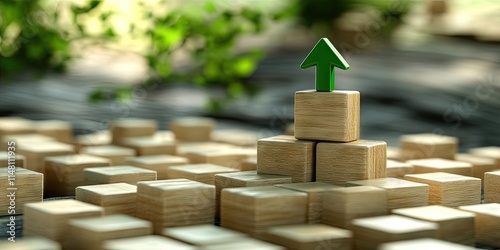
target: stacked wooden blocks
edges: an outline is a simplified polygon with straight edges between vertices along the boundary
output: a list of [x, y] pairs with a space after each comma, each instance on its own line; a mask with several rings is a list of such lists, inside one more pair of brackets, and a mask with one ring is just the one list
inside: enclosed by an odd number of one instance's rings
[[124, 183], [115, 183], [111, 184], [93, 185], [76, 187], [76, 200], [99, 206], [103, 209], [103, 215], [120, 214], [127, 214], [132, 216], [136, 216], [136, 203], [137, 187], [133, 185]]

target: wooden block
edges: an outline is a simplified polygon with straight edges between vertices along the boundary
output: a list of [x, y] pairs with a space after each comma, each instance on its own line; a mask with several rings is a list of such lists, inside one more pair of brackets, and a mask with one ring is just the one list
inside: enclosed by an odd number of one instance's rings
[[165, 141], [156, 137], [137, 137], [124, 139], [121, 143], [121, 145], [135, 149], [138, 156], [155, 155], [165, 154], [172, 155], [176, 155], [176, 146], [174, 141]]
[[491, 171], [493, 172], [489, 172], [485, 173], [484, 178], [484, 203], [500, 203], [500, 171]]
[[221, 191], [226, 188], [240, 187], [263, 186], [270, 186], [276, 184], [280, 184], [291, 183], [291, 177], [288, 176], [276, 175], [259, 174], [255, 171], [246, 171], [242, 172], [236, 172], [232, 173], [220, 174], [215, 175], [216, 197], [216, 217], [220, 216], [220, 199]]
[[65, 143], [73, 143], [73, 131], [71, 123], [65, 121], [55, 120], [45, 120], [43, 121], [36, 121], [34, 122], [36, 133], [54, 138], [58, 141]]
[[317, 92], [314, 90], [306, 90], [295, 92], [294, 115], [294, 134], [297, 139], [345, 142], [355, 141], [359, 139], [360, 120], [360, 93], [356, 91], [349, 91]]
[[211, 135], [212, 141], [230, 144], [238, 146], [247, 147], [253, 147], [257, 146], [257, 142], [259, 138], [259, 134], [256, 132], [247, 130], [235, 129], [228, 129], [224, 130], [219, 130], [213, 131]]
[[407, 163], [391, 160], [387, 159], [386, 177], [398, 178], [403, 179], [405, 174], [412, 174], [414, 173], [414, 169], [412, 165]]
[[152, 234], [152, 223], [148, 221], [139, 219], [128, 215], [117, 214], [100, 217], [84, 218], [71, 219], [68, 223], [68, 231], [64, 245], [66, 249], [79, 250], [103, 250], [103, 241], [114, 239], [133, 237], [143, 236]]
[[240, 171], [256, 171], [257, 169], [257, 157], [250, 157], [241, 161], [240, 166]]
[[300, 250], [323, 249], [329, 249], [350, 250], [352, 243], [352, 231], [319, 224], [311, 225], [303, 224], [305, 225], [291, 225], [271, 227], [266, 232], [265, 239], [272, 243], [283, 246], [290, 250]]
[[101, 216], [103, 211], [101, 207], [74, 200], [54, 200], [52, 201], [48, 201], [26, 204], [24, 208], [23, 225], [23, 236], [42, 236], [62, 243], [68, 229], [67, 223], [70, 219], [77, 218], [86, 218], [90, 217]]
[[221, 166], [212, 164], [188, 164], [190, 165], [172, 166], [168, 168], [168, 176], [173, 179], [178, 178], [183, 178], [192, 180], [212, 185], [215, 185], [215, 175], [218, 174], [237, 172], [238, 170], [231, 168]]
[[132, 216], [136, 216], [136, 202], [137, 186], [125, 183], [114, 183], [112, 184], [105, 184], [97, 185], [81, 186], [76, 188], [76, 200], [99, 206], [103, 209], [103, 215], [122, 214], [127, 214]]
[[114, 166], [124, 165], [126, 161], [126, 158], [136, 156], [135, 150], [130, 148], [111, 145], [101, 145], [97, 146], [89, 146], [83, 147], [78, 151], [82, 154], [92, 155], [108, 159], [111, 161], [111, 165]]
[[58, 142], [39, 142], [37, 143], [33, 143], [22, 145], [17, 148], [17, 152], [25, 156], [26, 160], [26, 165], [25, 165], [27, 169], [43, 173], [45, 172], [45, 165], [44, 160], [46, 157], [57, 156], [71, 155], [75, 153], [75, 148], [71, 145]]
[[250, 238], [242, 240], [235, 242], [225, 243], [214, 245], [201, 247], [200, 250], [234, 250], [236, 249], [241, 250], [257, 250], [255, 249], [262, 250], [286, 250], [286, 248], [281, 246], [270, 243], [263, 241], [262, 241], [255, 239]]
[[291, 123], [287, 125], [285, 129], [285, 134], [288, 135], [294, 136], [295, 132], [295, 124], [293, 123]]
[[471, 154], [482, 157], [490, 158], [495, 160], [497, 169], [499, 169], [500, 167], [500, 147], [496, 146], [491, 146], [489, 147], [482, 147], [470, 149], [467, 151]]
[[212, 151], [225, 149], [230, 148], [238, 148], [237, 146], [225, 143], [211, 142], [178, 142], [177, 145], [177, 150], [176, 155], [179, 156], [183, 157], [187, 157], [189, 152], [208, 151]]
[[189, 163], [188, 159], [183, 157], [168, 155], [156, 155], [152, 156], [148, 156], [132, 157], [127, 159], [126, 164], [155, 171], [157, 172], [157, 179], [160, 180], [169, 179], [168, 172], [168, 168], [171, 166], [185, 165]]
[[392, 147], [388, 146], [387, 149], [387, 159], [390, 160], [397, 161], [401, 161], [401, 154], [400, 149], [396, 147]]
[[62, 250], [60, 243], [43, 237], [24, 237], [21, 239], [16, 239], [15, 242], [4, 241], [0, 241], [0, 249], [11, 250]]
[[24, 134], [28, 134], [35, 133], [35, 127], [32, 121], [19, 117], [1, 117], [0, 120], [0, 137], [7, 135]]
[[403, 161], [415, 159], [436, 158], [440, 158], [453, 160], [458, 148], [458, 138], [433, 134], [415, 134], [411, 135], [404, 135], [400, 137], [400, 141], [401, 157]]
[[352, 142], [345, 143], [321, 142], [317, 144], [316, 165], [316, 180], [336, 185], [344, 186], [349, 181], [382, 178], [386, 177], [386, 143], [381, 141], [357, 140]]
[[354, 219], [352, 222], [352, 230], [354, 234], [354, 249], [365, 250], [375, 250], [380, 245], [384, 243], [405, 240], [423, 238], [435, 238], [436, 232], [438, 228], [437, 224], [396, 215], [386, 215], [388, 216], [383, 216], [368, 218]]
[[53, 137], [50, 137], [45, 135], [37, 134], [16, 134], [14, 135], [6, 135], [2, 137], [1, 138], [0, 150], [8, 151], [7, 150], [8, 147], [14, 147], [12, 146], [18, 147], [22, 146], [25, 144], [39, 143], [48, 142], [54, 142], [57, 140]]
[[264, 186], [260, 187], [250, 187], [228, 188], [221, 191], [221, 226], [231, 229], [246, 233], [255, 238], [262, 238], [267, 228], [272, 226], [298, 224], [306, 222], [307, 208], [307, 194], [302, 192], [297, 192], [286, 189], [270, 186]]
[[397, 209], [393, 210], [393, 214], [399, 215], [421, 220], [435, 223], [439, 226], [436, 233], [436, 238], [446, 241], [472, 246], [474, 245], [474, 214], [456, 209], [437, 205], [433, 205], [429, 206]]
[[202, 225], [195, 225], [171, 228], [167, 228], [163, 230], [162, 235], [191, 245], [202, 246], [207, 246], [232, 242], [238, 241], [247, 238], [245, 234], [225, 228], [213, 225], [207, 224]]
[[172, 179], [170, 180], [148, 181], [138, 183], [137, 188], [137, 217], [151, 221], [154, 225], [154, 230], [156, 234], [160, 234], [165, 227], [170, 227], [201, 224], [213, 224], [215, 211], [215, 186], [185, 179]]
[[215, 126], [215, 120], [209, 118], [197, 117], [183, 117], [175, 120], [170, 123], [170, 130], [175, 134], [175, 138], [180, 141], [199, 142], [210, 141], [212, 132]]
[[325, 191], [337, 188], [343, 188], [338, 186], [333, 185], [319, 182], [306, 182], [304, 183], [280, 184], [274, 185], [277, 187], [288, 189], [295, 191], [307, 193], [308, 198], [307, 215], [307, 223], [314, 224], [321, 223], [322, 217], [323, 198], [323, 194]]
[[131, 237], [127, 238], [117, 239], [104, 241], [103, 246], [103, 250], [137, 250], [141, 249], [148, 250], [200, 250], [193, 246], [177, 241], [167, 238], [161, 236], [153, 235], [149, 235], [147, 236]]
[[111, 126], [112, 142], [113, 144], [120, 145], [123, 141], [123, 140], [127, 138], [136, 137], [153, 136], [157, 130], [158, 126], [157, 121], [155, 120], [136, 118], [128, 118], [126, 119], [122, 119], [114, 121]]
[[257, 151], [253, 149], [233, 148], [227, 148], [225, 149], [221, 149], [209, 151], [207, 150], [200, 150], [188, 152], [185, 156], [189, 159], [190, 163], [209, 163], [232, 168], [240, 170], [241, 166], [241, 161], [249, 157], [256, 156]]
[[80, 154], [76, 155], [56, 156], [45, 158], [45, 168], [44, 197], [75, 196], [75, 188], [86, 184], [84, 170], [86, 168], [110, 166], [110, 162], [108, 159], [87, 155]]
[[261, 139], [258, 142], [257, 169], [258, 174], [278, 174], [290, 176], [292, 177], [292, 182], [309, 182], [315, 179], [314, 167], [315, 165], [315, 152], [316, 142], [312, 141], [297, 140], [292, 136], [282, 135]]
[[130, 184], [135, 185], [140, 181], [150, 181], [157, 180], [156, 171], [146, 169], [132, 166], [111, 166], [109, 167], [100, 167], [88, 168], [84, 169], [85, 181], [86, 185], [104, 184], [117, 183], [121, 182]]
[[328, 225], [347, 229], [351, 229], [351, 219], [369, 217], [383, 215], [387, 215], [387, 194], [385, 190], [380, 188], [369, 186], [359, 186], [357, 187], [351, 187], [334, 189], [323, 192], [323, 204], [322, 223]]
[[100, 131], [96, 131], [96, 132], [84, 135], [80, 135], [76, 136], [75, 141], [75, 143], [78, 149], [82, 147], [95, 146], [100, 146], [107, 145], [111, 144], [112, 140], [112, 136], [110, 131], [108, 130], [104, 130]]
[[414, 173], [417, 174], [425, 173], [442, 172], [455, 174], [467, 176], [472, 176], [472, 164], [465, 162], [455, 161], [438, 158], [431, 158], [425, 159], [411, 160], [406, 162], [410, 164], [414, 167]]
[[14, 151], [4, 151], [0, 151], [0, 168], [3, 167], [8, 167], [13, 165], [17, 167], [25, 168], [25, 162], [26, 164], [25, 156], [23, 155], [18, 154]]
[[477, 178], [447, 173], [438, 172], [436, 173], [410, 174], [405, 176], [406, 180], [423, 183], [429, 185], [429, 205], [441, 205], [451, 207], [455, 207], [474, 204], [479, 204], [481, 200], [481, 180]]
[[492, 203], [488, 204], [479, 204], [467, 206], [458, 207], [462, 210], [474, 213], [475, 215], [475, 237], [476, 243], [485, 245], [491, 247], [500, 248], [500, 204], [496, 203]]
[[429, 238], [422, 238], [424, 239], [419, 239], [400, 241], [388, 243], [381, 244], [378, 250], [418, 250], [427, 249], [432, 250], [430, 249], [449, 250], [475, 250], [476, 248], [440, 240]]
[[357, 186], [371, 186], [381, 188], [386, 190], [387, 196], [387, 206], [388, 211], [389, 215], [392, 209], [412, 207], [420, 206], [424, 206], [428, 205], [429, 187], [427, 184], [425, 184], [394, 178], [380, 178], [382, 179], [377, 179], [356, 181], [352, 181], [347, 184]]
[[21, 214], [23, 213], [23, 206], [28, 203], [33, 202], [41, 202], [43, 198], [43, 174], [18, 167], [13, 168], [3, 167], [0, 170], [0, 195], [2, 198], [0, 201], [0, 216], [8, 215]]
[[482, 183], [483, 185], [484, 183], [484, 173], [492, 171], [498, 168], [496, 167], [494, 159], [489, 158], [481, 157], [470, 154], [458, 154], [454, 157], [456, 161], [466, 162], [472, 164], [472, 177], [479, 178], [481, 179]]

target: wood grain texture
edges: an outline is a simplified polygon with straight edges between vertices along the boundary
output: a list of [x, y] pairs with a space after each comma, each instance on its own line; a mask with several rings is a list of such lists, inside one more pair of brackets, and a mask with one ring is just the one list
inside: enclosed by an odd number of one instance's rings
[[168, 167], [173, 166], [185, 165], [189, 163], [188, 159], [183, 157], [161, 154], [163, 155], [143, 156], [127, 158], [126, 164], [155, 171], [157, 172], [157, 179], [160, 180], [169, 179], [168, 172]]
[[297, 139], [347, 142], [359, 139], [360, 119], [360, 93], [356, 91], [342, 91], [338, 90], [331, 92], [317, 92], [314, 90], [306, 90], [295, 92], [294, 121], [294, 134]]
[[491, 203], [489, 204], [479, 204], [459, 207], [459, 209], [466, 211], [471, 212], [475, 214], [475, 237], [476, 243], [483, 244], [492, 247], [500, 248], [500, 234], [497, 232], [500, 232], [500, 204], [496, 203]]
[[182, 117], [184, 118], [179, 118], [172, 121], [169, 126], [171, 131], [174, 133], [176, 140], [190, 142], [202, 142], [211, 140], [211, 134], [214, 129], [215, 125], [215, 120], [210, 118], [198, 117]]
[[286, 247], [290, 250], [328, 249], [349, 250], [351, 249], [352, 241], [352, 232], [348, 230], [333, 227], [326, 225], [317, 224], [313, 225], [307, 224], [300, 224], [298, 225], [289, 225], [272, 227], [266, 230], [265, 240], [272, 243]]
[[136, 200], [137, 186], [125, 183], [111, 183], [113, 184], [90, 185], [77, 187], [75, 192], [76, 200], [99, 206], [103, 209], [103, 215], [124, 214], [135, 216], [136, 214]]
[[414, 173], [416, 174], [425, 173], [442, 172], [455, 174], [467, 176], [472, 176], [473, 171], [473, 165], [470, 163], [450, 160], [438, 158], [429, 158], [427, 159], [410, 160], [406, 162], [410, 164], [414, 167]]
[[158, 124], [156, 120], [137, 118], [126, 118], [124, 119], [116, 120], [112, 122], [110, 129], [113, 144], [120, 145], [123, 141], [125, 139], [133, 137], [138, 137], [153, 136], [158, 128]]
[[421, 134], [404, 135], [400, 137], [400, 145], [401, 159], [405, 161], [414, 159], [437, 158], [449, 159], [452, 160], [457, 152], [458, 148], [458, 138], [454, 137], [432, 134], [425, 133]]
[[387, 162], [386, 155], [386, 143], [382, 141], [359, 140], [346, 143], [324, 142], [317, 143], [316, 154], [316, 180], [322, 182], [343, 186], [349, 181], [369, 179], [382, 178], [386, 177], [386, 166]]
[[500, 168], [500, 147], [498, 146], [487, 146], [489, 147], [485, 147], [473, 148], [468, 150], [468, 153], [478, 156], [483, 157], [490, 158], [495, 160], [496, 166], [499, 170]]
[[227, 129], [223, 130], [216, 130], [212, 132], [211, 136], [211, 140], [215, 142], [225, 143], [243, 147], [255, 147], [259, 138], [259, 133], [240, 129]]
[[407, 163], [388, 159], [387, 161], [386, 176], [387, 177], [398, 178], [403, 179], [405, 174], [410, 174], [414, 173], [414, 170], [412, 165]]
[[135, 185], [140, 181], [150, 181], [157, 180], [157, 175], [156, 171], [146, 169], [132, 166], [125, 166], [116, 166], [102, 167], [88, 168], [84, 169], [85, 181], [86, 185], [106, 184], [115, 183], [119, 183], [121, 182], [130, 184]]
[[500, 170], [498, 171], [494, 171], [485, 173], [484, 176], [484, 203], [500, 203]]
[[109, 159], [111, 161], [111, 165], [114, 166], [124, 165], [126, 161], [126, 158], [136, 156], [136, 153], [134, 149], [112, 145], [94, 145], [92, 146], [80, 147], [79, 153], [84, 154], [92, 155], [100, 157]]
[[215, 185], [215, 175], [218, 174], [237, 172], [238, 170], [232, 168], [220, 166], [218, 165], [206, 163], [205, 164], [191, 164], [179, 166], [173, 166], [168, 168], [168, 172], [169, 178], [175, 179], [178, 178], [183, 178], [200, 182], [211, 185]]
[[466, 162], [472, 164], [472, 177], [479, 178], [482, 180], [482, 184], [484, 184], [484, 173], [492, 171], [496, 169], [500, 169], [500, 168], [496, 166], [495, 160], [490, 158], [477, 156], [470, 154], [461, 153], [456, 155], [455, 158], [456, 161]]
[[[18, 214], [22, 214], [23, 212], [24, 205], [31, 202], [41, 202], [43, 198], [43, 174], [33, 171], [18, 167], [14, 169], [10, 169], [6, 167], [2, 167], [0, 170], [0, 195], [3, 199], [0, 199], [0, 216]], [[15, 203], [13, 207], [9, 206], [12, 198]], [[8, 190], [11, 188], [15, 188], [15, 190]], [[14, 185], [11, 185], [11, 180]], [[13, 196], [11, 192], [14, 192]]]

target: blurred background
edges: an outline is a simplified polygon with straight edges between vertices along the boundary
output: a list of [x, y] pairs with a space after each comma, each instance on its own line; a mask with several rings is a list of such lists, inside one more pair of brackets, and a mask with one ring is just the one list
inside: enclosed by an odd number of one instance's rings
[[361, 91], [361, 138], [387, 141], [390, 146], [397, 146], [399, 135], [415, 133], [436, 133], [459, 137], [461, 150], [479, 146], [500, 145], [500, 2], [496, 0], [431, 0], [421, 1], [399, 0], [213, 0], [111, 0], [99, 1], [77, 0], [0, 1], [0, 116], [19, 116], [35, 120], [56, 119], [72, 122], [76, 134], [86, 134], [107, 128], [110, 121], [122, 118], [139, 117], [159, 120], [162, 129], [167, 129], [170, 120], [184, 116], [204, 116], [216, 118], [218, 128], [236, 128], [252, 130], [260, 137], [284, 133], [287, 126], [293, 122], [294, 91], [314, 88], [314, 69], [300, 70], [300, 64], [321, 36], [329, 38], [351, 66], [350, 70], [337, 72], [336, 89]]

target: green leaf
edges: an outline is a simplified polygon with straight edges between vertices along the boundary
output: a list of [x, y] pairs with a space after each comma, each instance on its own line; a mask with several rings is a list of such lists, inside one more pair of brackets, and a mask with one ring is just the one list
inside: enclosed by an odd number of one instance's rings
[[233, 69], [236, 75], [240, 77], [247, 77], [249, 76], [255, 71], [257, 64], [256, 60], [252, 58], [248, 57], [244, 57], [235, 61], [233, 65]]

